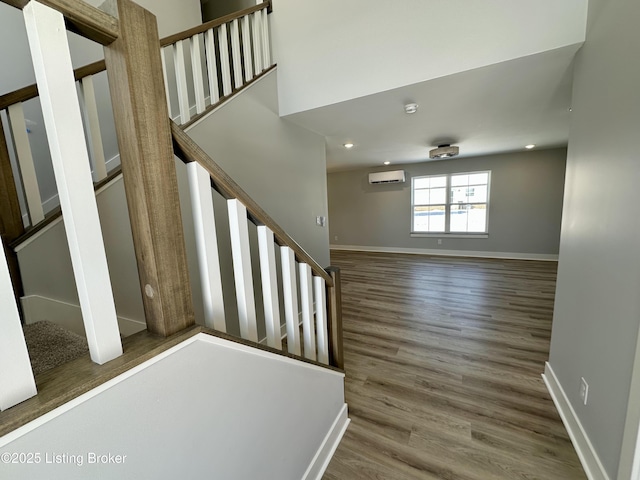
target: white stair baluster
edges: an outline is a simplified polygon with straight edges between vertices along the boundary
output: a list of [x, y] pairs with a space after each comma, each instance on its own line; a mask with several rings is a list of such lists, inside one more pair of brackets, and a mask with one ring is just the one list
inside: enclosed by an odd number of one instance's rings
[[238, 19], [234, 19], [231, 23], [231, 30], [230, 28], [233, 64], [234, 82], [235, 88], [239, 88], [243, 85], [242, 68], [241, 49], [240, 45], [239, 24]]
[[4, 250], [0, 245], [0, 313], [0, 351], [0, 411], [7, 409], [37, 394], [36, 386], [24, 337], [5, 254]]
[[264, 67], [265, 69], [271, 66], [270, 42], [269, 35], [269, 21], [266, 7], [265, 9], [261, 10], [262, 20], [262, 33], [263, 39], [262, 43], [263, 61]]
[[215, 105], [219, 100], [220, 97], [218, 81], [218, 74], [216, 62], [216, 54], [214, 36], [214, 29], [209, 29], [205, 35], [205, 48], [207, 63], [207, 68], [210, 97], [210, 101], [211, 105]]
[[240, 329], [242, 338], [256, 342], [258, 341], [255, 305], [248, 229], [248, 221], [246, 207], [236, 199], [227, 200], [229, 215], [229, 221], [232, 253]]
[[313, 276], [314, 288], [315, 305], [316, 317], [316, 325], [318, 352], [318, 362], [328, 365], [329, 361], [328, 350], [329, 352], [328, 337], [327, 315], [326, 294], [326, 284], [324, 278], [317, 276]]
[[173, 46], [173, 52], [176, 78], [180, 115], [180, 124], [186, 124], [190, 119], [190, 110], [188, 96], [188, 90], [187, 83], [183, 41], [178, 41]]
[[226, 332], [226, 326], [223, 294], [215, 220], [210, 177], [207, 171], [196, 162], [190, 162], [187, 166], [190, 190], [198, 259], [204, 307], [205, 326], [219, 331]]
[[88, 157], [63, 14], [38, 2], [29, 2], [23, 10], [46, 129], [71, 258], [90, 354], [93, 361], [102, 364], [121, 355], [122, 349], [114, 302]]
[[8, 107], [8, 116], [14, 143], [25, 195], [31, 226], [35, 225], [44, 220], [44, 213], [32, 154], [28, 136], [23, 107], [22, 103], [17, 103]]
[[191, 60], [193, 76], [196, 107], [196, 113], [199, 114], [203, 113], [205, 109], [205, 96], [202, 72], [202, 61], [200, 45], [201, 43], [202, 34], [193, 35], [190, 40]]
[[289, 247], [285, 246], [281, 246], [281, 255], [285, 316], [287, 335], [287, 344], [289, 353], [296, 355], [301, 355], [299, 323], [298, 296], [296, 276], [295, 257], [293, 250]]
[[93, 79], [92, 74], [83, 78], [80, 83], [81, 87], [81, 109], [84, 113], [90, 156], [93, 168], [93, 178], [94, 182], [99, 182], [107, 177], [107, 170], [102, 139]]
[[247, 15], [242, 18], [242, 27], [243, 55], [245, 74], [245, 82], [247, 82], [253, 78], [252, 57], [251, 39], [250, 24], [250, 17], [251, 16]]
[[267, 342], [268, 346], [282, 350], [279, 303], [276, 264], [275, 257], [274, 234], [267, 226], [257, 226], [258, 236], [262, 286]]
[[300, 263], [299, 268], [302, 316], [304, 347], [304, 356], [309, 359], [316, 360], [316, 354], [315, 331], [313, 319], [313, 298], [312, 275], [310, 266], [305, 263]]
[[228, 42], [227, 33], [227, 24], [223, 24], [218, 28], [219, 49], [223, 90], [223, 95], [226, 96], [230, 95], [232, 91], [231, 72], [231, 67], [230, 63]]
[[172, 48], [172, 46], [161, 48], [161, 58], [163, 74], [168, 111], [170, 117], [173, 118], [171, 102], [171, 98], [170, 89], [168, 81], [168, 74], [166, 56], [168, 49]]
[[251, 15], [252, 19], [253, 48], [253, 52], [255, 67], [256, 74], [261, 73], [264, 69], [263, 64], [262, 41], [261, 27], [262, 25], [261, 12], [255, 12]]

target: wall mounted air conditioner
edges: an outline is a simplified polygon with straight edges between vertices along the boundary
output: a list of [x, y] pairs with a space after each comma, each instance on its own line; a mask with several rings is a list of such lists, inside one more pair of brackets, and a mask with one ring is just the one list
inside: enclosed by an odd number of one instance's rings
[[371, 173], [369, 175], [369, 183], [372, 184], [395, 183], [405, 183], [405, 170], [397, 170], [395, 171], [390, 171]]

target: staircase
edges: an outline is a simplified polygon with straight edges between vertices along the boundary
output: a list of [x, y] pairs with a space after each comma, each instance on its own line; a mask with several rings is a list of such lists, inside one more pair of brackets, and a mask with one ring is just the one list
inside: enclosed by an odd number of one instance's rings
[[[208, 115], [228, 99], [274, 69], [270, 59], [268, 29], [268, 2], [159, 41], [154, 16], [129, 0], [112, 1], [103, 12], [79, 1], [77, 6], [62, 0], [4, 2], [23, 9], [38, 84], [0, 97], [0, 110], [6, 109], [12, 136], [0, 135], [0, 213], [5, 261], [0, 260], [0, 307], [5, 314], [0, 321], [0, 436], [0, 452], [19, 451], [23, 446], [51, 452], [62, 445], [46, 443], [83, 424], [82, 433], [65, 447], [89, 463], [89, 450], [77, 447], [99, 441], [96, 433], [110, 424], [123, 427], [101, 449], [110, 449], [128, 440], [136, 457], [113, 477], [146, 478], [139, 473], [168, 445], [161, 439], [184, 435], [187, 442], [199, 441], [212, 444], [222, 454], [206, 459], [192, 448], [174, 463], [158, 462], [158, 473], [147, 478], [172, 478], [189, 470], [227, 472], [220, 478], [257, 478], [257, 472], [273, 472], [262, 478], [319, 478], [348, 423], [343, 389], [340, 278], [337, 268], [324, 269], [183, 131]], [[63, 216], [90, 358], [82, 357], [35, 377], [30, 366], [18, 306], [22, 293], [16, 248]], [[123, 175], [147, 329], [122, 340], [93, 189]], [[24, 125], [23, 102], [40, 96], [60, 201], [60, 210], [44, 213]], [[187, 267], [174, 155], [187, 165], [205, 325], [195, 325], [191, 287]], [[121, 161], [121, 171], [106, 171], [92, 77], [107, 68]], [[105, 61], [72, 71], [64, 25], [105, 47]], [[77, 457], [60, 468], [58, 476], [51, 477], [51, 471], [0, 464], [0, 472], [14, 478], [87, 478], [87, 472], [103, 472], [99, 463], [80, 472]], [[226, 205], [233, 266], [233, 285], [223, 285], [214, 199]], [[223, 291], [233, 288], [236, 300], [233, 316], [225, 310]], [[23, 191], [29, 215], [26, 223], [19, 208], [18, 190]], [[230, 317], [237, 318], [239, 336], [231, 335]], [[16, 158], [21, 174], [14, 178], [10, 157]], [[281, 450], [302, 449], [301, 455], [283, 456]], [[252, 255], [259, 260], [259, 281], [252, 265]], [[146, 432], [135, 442], [127, 431]], [[252, 252], [251, 237], [256, 231], [258, 248]], [[104, 419], [86, 412], [111, 412]], [[82, 102], [77, 99], [76, 81], [81, 85]], [[258, 331], [265, 331], [264, 345], [259, 343]], [[236, 456], [223, 453], [229, 449], [241, 451]], [[282, 342], [281, 328], [286, 328], [286, 342]], [[131, 409], [130, 398], [141, 404]], [[256, 283], [263, 299], [256, 299]], [[256, 305], [264, 307], [257, 316]]]

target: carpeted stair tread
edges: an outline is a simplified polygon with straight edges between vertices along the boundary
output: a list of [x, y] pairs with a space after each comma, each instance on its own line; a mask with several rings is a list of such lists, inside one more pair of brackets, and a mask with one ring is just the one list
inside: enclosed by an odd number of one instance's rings
[[87, 354], [89, 352], [86, 339], [49, 321], [41, 321], [31, 324], [24, 325], [23, 329], [32, 367], [35, 375], [58, 366]]

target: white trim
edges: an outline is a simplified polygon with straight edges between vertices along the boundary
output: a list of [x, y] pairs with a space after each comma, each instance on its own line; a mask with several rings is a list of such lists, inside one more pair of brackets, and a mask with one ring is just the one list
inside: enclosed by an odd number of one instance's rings
[[223, 347], [297, 366], [301, 368], [322, 372], [326, 375], [338, 376], [344, 379], [344, 373], [302, 362], [287, 357], [226, 340], [203, 333], [199, 333], [188, 339], [108, 381], [22, 426], [0, 437], [0, 448], [1, 448], [76, 407], [156, 363], [178, 351], [197, 341], [203, 341]]
[[558, 254], [544, 254], [511, 252], [492, 252], [484, 251], [462, 250], [427, 249], [419, 248], [389, 247], [350, 245], [330, 245], [330, 250], [345, 251], [356, 251], [386, 253], [394, 253], [445, 256], [487, 258], [512, 259], [525, 260], [554, 261], [558, 261]]
[[545, 383], [576, 451], [587, 476], [589, 480], [610, 480], [591, 442], [578, 417], [555, 374], [550, 364], [545, 361], [545, 372], [542, 376]]
[[316, 454], [312, 460], [307, 470], [303, 476], [303, 480], [320, 480], [329, 464], [350, 422], [348, 415], [348, 408], [346, 403], [342, 408], [324, 439]]
[[[21, 298], [21, 303], [23, 308], [25, 323], [30, 324], [43, 320], [47, 320], [79, 335], [85, 337], [85, 333], [83, 323], [82, 313], [79, 305], [37, 295], [29, 295]], [[146, 329], [146, 323], [142, 321], [132, 319], [121, 316], [117, 316], [118, 325], [120, 333], [125, 337]]]
[[409, 236], [416, 238], [468, 238], [489, 238], [489, 233], [467, 234], [454, 234], [442, 232], [440, 233], [429, 233], [411, 232]]

